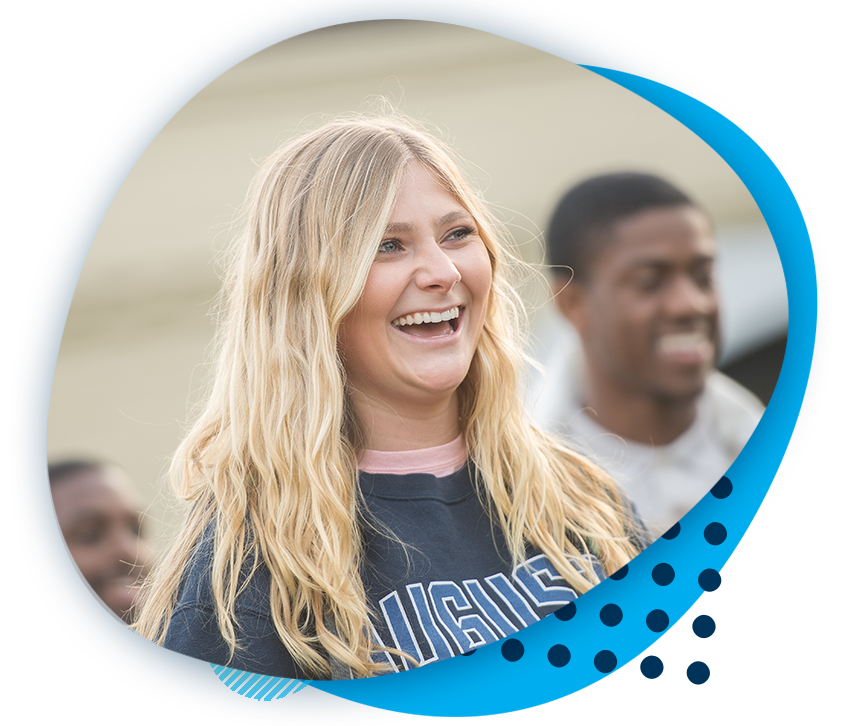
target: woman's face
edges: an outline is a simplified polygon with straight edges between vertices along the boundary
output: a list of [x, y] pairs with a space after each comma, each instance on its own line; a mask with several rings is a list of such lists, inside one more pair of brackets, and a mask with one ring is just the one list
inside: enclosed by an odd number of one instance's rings
[[349, 381], [355, 391], [395, 409], [408, 402], [426, 403], [454, 392], [467, 374], [483, 327], [492, 277], [490, 258], [471, 214], [452, 196], [422, 164], [413, 161], [407, 166], [384, 238], [380, 242], [360, 302], [346, 318], [339, 332], [339, 341]]

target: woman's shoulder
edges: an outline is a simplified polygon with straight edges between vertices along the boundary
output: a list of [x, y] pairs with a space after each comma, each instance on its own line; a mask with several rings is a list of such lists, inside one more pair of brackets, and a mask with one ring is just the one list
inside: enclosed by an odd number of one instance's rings
[[[215, 610], [215, 601], [212, 581], [214, 565], [214, 525], [209, 525], [193, 550], [186, 567], [177, 598], [176, 609], [191, 608]], [[270, 616], [270, 588], [271, 576], [268, 568], [260, 558], [249, 555], [242, 564], [239, 575], [239, 589], [235, 606], [237, 612], [249, 612], [262, 616]]]
[[306, 675], [301, 672], [281, 641], [270, 618], [247, 610], [237, 611], [236, 633], [237, 649], [231, 654], [229, 646], [220, 631], [216, 614], [213, 608], [197, 604], [179, 605], [174, 609], [163, 645], [166, 649], [217, 665], [221, 665], [240, 670], [277, 677], [306, 679]]
[[214, 556], [214, 528], [209, 527], [195, 547], [187, 565], [163, 644], [165, 648], [211, 663], [251, 672], [280, 677], [304, 678], [277, 633], [271, 614], [269, 598], [271, 576], [265, 564], [248, 558], [240, 570], [239, 589], [234, 610], [234, 627], [237, 646], [233, 654], [220, 629], [212, 584], [212, 575]]

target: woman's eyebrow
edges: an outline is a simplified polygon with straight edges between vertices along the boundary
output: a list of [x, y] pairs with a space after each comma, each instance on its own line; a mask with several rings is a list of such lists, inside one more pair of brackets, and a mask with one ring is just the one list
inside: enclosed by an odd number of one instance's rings
[[388, 234], [395, 234], [407, 232], [411, 232], [414, 228], [412, 224], [408, 222], [403, 222], [401, 223], [390, 223], [386, 226], [385, 233]]
[[[455, 210], [440, 217], [436, 222], [436, 226], [441, 227], [461, 219], [466, 220], [473, 221], [473, 217], [467, 212], [459, 210]], [[385, 231], [386, 234], [408, 233], [414, 231], [414, 225], [410, 222], [394, 222], [387, 225]]]
[[443, 226], [462, 219], [472, 220], [473, 219], [471, 215], [465, 211], [461, 210], [455, 210], [441, 217], [437, 221], [437, 226]]

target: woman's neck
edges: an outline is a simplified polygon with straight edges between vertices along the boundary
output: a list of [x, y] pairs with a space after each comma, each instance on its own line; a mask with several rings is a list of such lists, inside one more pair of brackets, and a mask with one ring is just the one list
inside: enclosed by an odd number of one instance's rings
[[460, 433], [459, 411], [456, 391], [443, 398], [414, 405], [404, 401], [395, 407], [389, 403], [367, 397], [357, 393], [351, 397], [363, 435], [365, 448], [380, 451], [406, 451], [433, 447], [452, 442]]

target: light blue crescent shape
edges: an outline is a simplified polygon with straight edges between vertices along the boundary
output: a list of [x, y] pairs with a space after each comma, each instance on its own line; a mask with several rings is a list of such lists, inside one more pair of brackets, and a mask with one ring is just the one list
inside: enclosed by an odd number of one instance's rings
[[[806, 226], [790, 188], [768, 156], [739, 128], [705, 104], [668, 87], [627, 73], [585, 66], [660, 107], [701, 137], [730, 165], [754, 197], [770, 229], [783, 266], [789, 305], [789, 332], [783, 365], [774, 393], [754, 434], [725, 476], [734, 484], [731, 495], [721, 500], [709, 493], [680, 521], [681, 533], [673, 540], [660, 539], [630, 563], [626, 578], [606, 581], [576, 600], [576, 615], [566, 622], [551, 616], [512, 636], [524, 645], [524, 655], [515, 662], [506, 661], [501, 652], [505, 640], [481, 648], [468, 657], [457, 657], [419, 669], [377, 678], [333, 682], [311, 681], [314, 687], [357, 702], [399, 712], [437, 716], [475, 716], [515, 711], [555, 700], [590, 685], [606, 675], [595, 668], [595, 656], [602, 651], [612, 651], [619, 667], [649, 648], [660, 637], [645, 626], [646, 615], [653, 609], [664, 610], [673, 625], [703, 593], [697, 578], [704, 569], [720, 570], [742, 537], [763, 500], [785, 452], [800, 409], [810, 370], [816, 326], [817, 299], [814, 261]], [[599, 611], [610, 602], [622, 609], [623, 621], [611, 629], [600, 622]], [[675, 572], [671, 585], [659, 586], [651, 577], [653, 567], [667, 562]], [[559, 643], [570, 651], [569, 663], [555, 668], [547, 659], [548, 650]], [[712, 545], [704, 538], [705, 527], [716, 522], [725, 527], [725, 540]]]

